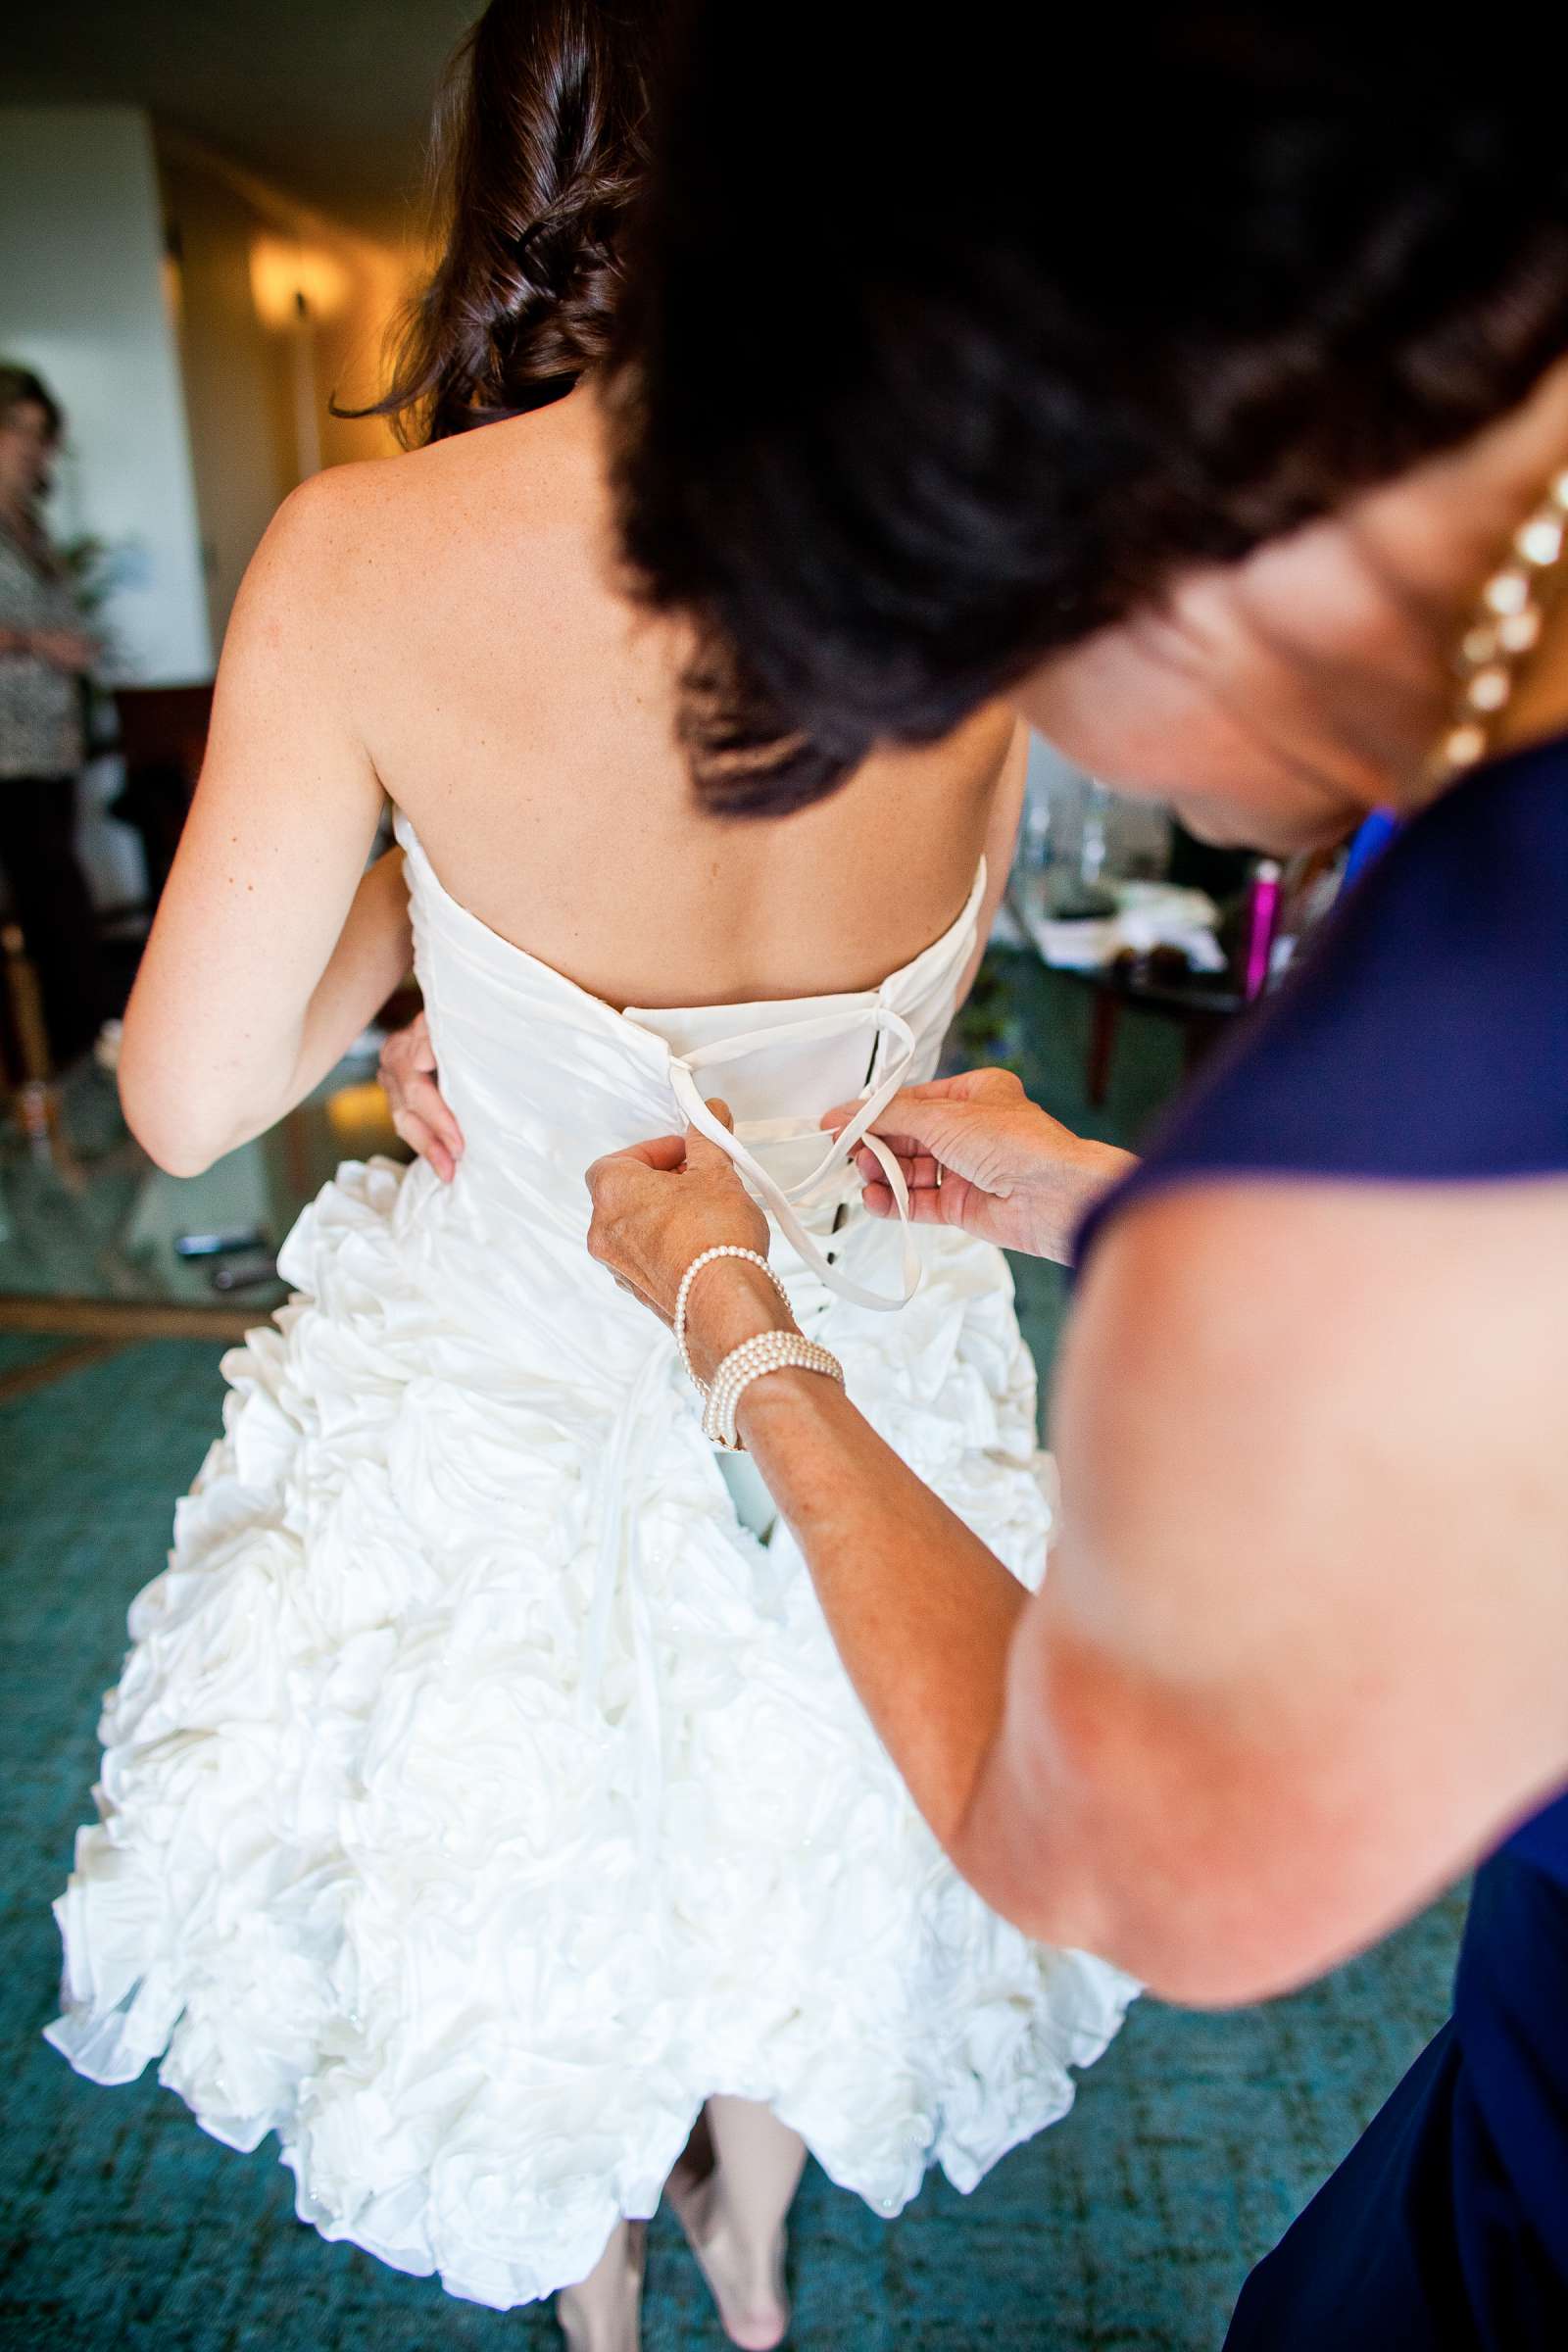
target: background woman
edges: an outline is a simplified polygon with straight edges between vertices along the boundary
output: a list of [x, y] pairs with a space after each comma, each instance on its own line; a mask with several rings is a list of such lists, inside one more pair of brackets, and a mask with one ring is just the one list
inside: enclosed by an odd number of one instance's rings
[[48, 387], [28, 368], [0, 363], [0, 853], [15, 914], [39, 976], [54, 1060], [61, 1066], [90, 1045], [109, 1006], [95, 915], [74, 846], [78, 775], [84, 752], [81, 681], [97, 658], [98, 647], [84, 629], [69, 582], [48, 539], [39, 509], [63, 427], [63, 414]]
[[[641, 2222], [667, 2180], [734, 2342], [770, 2345], [785, 2328], [783, 2222], [808, 2145], [836, 2180], [895, 2212], [937, 2161], [961, 2187], [1070, 2102], [1069, 2068], [1102, 2049], [1133, 1987], [1098, 1961], [1040, 1948], [994, 1917], [943, 1860], [838, 1669], [808, 1581], [762, 1492], [726, 1485], [668, 1339], [585, 1255], [587, 1164], [714, 1092], [727, 1096], [796, 1313], [843, 1353], [889, 1439], [1004, 1556], [1038, 1570], [1049, 1517], [1035, 1447], [1035, 1392], [1000, 1253], [954, 1235], [917, 1257], [858, 1209], [854, 1172], [818, 1130], [830, 1103], [928, 1075], [1004, 883], [1021, 786], [1021, 734], [991, 708], [929, 750], [873, 760], [832, 808], [735, 831], [694, 806], [676, 719], [689, 632], [647, 620], [620, 586], [595, 373], [616, 315], [661, 5], [496, 0], [468, 44], [455, 101], [452, 231], [394, 393], [422, 445], [396, 461], [322, 475], [286, 504], [250, 571], [225, 644], [206, 768], [128, 1013], [120, 1079], [130, 1123], [165, 1166], [190, 1172], [273, 1121], [325, 1072], [407, 967], [410, 918], [440, 1073], [466, 1145], [453, 1182], [381, 1164], [340, 1170], [281, 1253], [297, 1301], [227, 1361], [226, 1433], [180, 1510], [171, 1569], [133, 1606], [134, 1647], [107, 1713], [103, 1824], [83, 1833], [62, 1913], [69, 1980], [56, 2044], [98, 2080], [124, 2080], [153, 2056], [210, 2132], [246, 2147], [275, 2130], [316, 2226], [499, 2308], [557, 2290], [573, 2344], [619, 2352], [635, 2338]], [[362, 873], [387, 793], [402, 849]]]

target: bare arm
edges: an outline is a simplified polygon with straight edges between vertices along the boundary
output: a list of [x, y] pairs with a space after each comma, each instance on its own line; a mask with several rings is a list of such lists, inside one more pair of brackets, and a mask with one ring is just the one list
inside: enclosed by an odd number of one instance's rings
[[99, 657], [99, 643], [83, 631], [67, 625], [48, 628], [0, 626], [0, 655], [31, 655], [69, 674], [81, 674], [91, 670]]
[[[805, 1373], [779, 1373], [754, 1385], [741, 1399], [741, 1432], [806, 1558], [841, 1654], [873, 1722], [935, 1834], [957, 1858], [975, 1787], [1001, 1728], [1008, 1650], [1029, 1600], [1025, 1589], [967, 1527], [884, 1444], [838, 1385]], [[716, 1304], [695, 1351], [701, 1355], [719, 1338], [712, 1361], [773, 1313], [738, 1273], [725, 1283], [733, 1301], [727, 1326]], [[1057, 1935], [1056, 1942], [1085, 1943], [1087, 1936]]]
[[[1561, 1660], [1568, 1645], [1568, 1475], [1555, 1418], [1568, 1377], [1568, 1185], [1420, 1189], [1296, 1184], [1219, 1186], [1144, 1202], [1103, 1240], [1074, 1322], [1054, 1410], [1068, 1524], [1040, 1595], [1033, 1599], [878, 1440], [845, 1396], [809, 1373], [775, 1373], [745, 1393], [739, 1426], [807, 1558], [844, 1661], [888, 1749], [956, 1865], [995, 1907], [1043, 1939], [1098, 1949], [1174, 1999], [1217, 2003], [1263, 1995], [1320, 1971], [1404, 1916], [1568, 1777]], [[727, 1262], [701, 1277], [691, 1330], [700, 1370], [778, 1312], [760, 1276]], [[600, 1251], [647, 1298], [663, 1282], [648, 1242], [617, 1250], [612, 1219], [596, 1218]], [[665, 1229], [689, 1163], [637, 1181]], [[711, 1208], [688, 1225], [674, 1206], [674, 1256], [720, 1237]]]
[[1568, 1372], [1561, 1300], [1542, 1299], [1541, 1264], [1562, 1258], [1565, 1187], [1470, 1197], [1241, 1186], [1149, 1204], [1106, 1242], [1072, 1335], [1055, 1409], [1067, 1526], [1038, 1599], [1008, 1596], [1001, 1570], [822, 1384], [796, 1373], [756, 1385], [742, 1405], [742, 1433], [804, 1547], [847, 1666], [885, 1741], [959, 1869], [997, 1908], [1044, 1938], [1097, 1948], [1176, 1999], [1224, 2001], [1260, 1996], [1319, 1972], [1407, 1915], [1568, 1775], [1568, 1725], [1560, 1664], [1568, 1638], [1568, 1482], [1548, 1417]]
[[192, 1173], [274, 1121], [315, 1084], [408, 970], [410, 940], [399, 855], [365, 871], [384, 799], [354, 716], [355, 665], [343, 634], [356, 530], [352, 495], [328, 474], [286, 502], [257, 553], [235, 607], [218, 681], [212, 734], [199, 785], [127, 1012], [120, 1081], [128, 1122], [154, 1156], [176, 1173]]

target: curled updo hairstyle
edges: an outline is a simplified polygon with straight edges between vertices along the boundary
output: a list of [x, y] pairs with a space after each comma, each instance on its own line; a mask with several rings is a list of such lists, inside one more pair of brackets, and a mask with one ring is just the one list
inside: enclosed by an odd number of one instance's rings
[[666, 7], [661, 0], [492, 0], [454, 56], [436, 118], [432, 162], [440, 259], [431, 281], [407, 312], [394, 354], [392, 386], [367, 414], [390, 416], [405, 446], [426, 443], [548, 405], [605, 357], [621, 293], [623, 229], [644, 182], [649, 81]]

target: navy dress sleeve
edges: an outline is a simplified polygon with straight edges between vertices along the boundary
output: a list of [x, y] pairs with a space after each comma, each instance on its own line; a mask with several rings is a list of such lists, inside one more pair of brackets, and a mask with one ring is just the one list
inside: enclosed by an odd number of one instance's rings
[[1104, 1226], [1133, 1198], [1205, 1176], [1268, 1175], [1449, 1182], [1568, 1172], [1568, 738], [1483, 768], [1420, 815], [1350, 890], [1285, 989], [1245, 1022], [1169, 1118], [1138, 1171], [1093, 1210], [1078, 1238], [1080, 1263]]
[[[1169, 1118], [1138, 1171], [1098, 1204], [1078, 1237], [1079, 1265], [1137, 1200], [1182, 1186], [1238, 1177], [1413, 1183], [1504, 1182], [1568, 1172], [1568, 739], [1487, 765], [1423, 813], [1355, 884], [1285, 989], [1242, 1028]], [[1247, 2282], [1225, 2352], [1564, 2352], [1568, 2344], [1568, 1796], [1560, 1796], [1518, 1831], [1479, 1872], [1459, 1963], [1454, 2015], [1298, 2223]]]

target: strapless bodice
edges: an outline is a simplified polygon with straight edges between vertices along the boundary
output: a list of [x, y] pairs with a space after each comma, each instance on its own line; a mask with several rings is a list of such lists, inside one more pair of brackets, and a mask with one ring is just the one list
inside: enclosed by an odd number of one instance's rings
[[[858, 1194], [845, 1146], [824, 1137], [817, 1122], [837, 1102], [858, 1102], [866, 1127], [898, 1088], [932, 1076], [975, 937], [985, 879], [983, 863], [960, 915], [938, 940], [873, 989], [831, 995], [672, 1009], [614, 1008], [484, 924], [447, 892], [405, 814], [395, 828], [407, 858], [416, 958], [443, 1088], [466, 1135], [462, 1184], [528, 1195], [540, 1225], [580, 1241], [588, 1220], [583, 1172], [602, 1153], [696, 1122], [722, 1144], [779, 1230], [786, 1259], [859, 1304], [899, 1304], [916, 1278], [912, 1256], [893, 1289], [859, 1280], [847, 1261], [866, 1251], [831, 1245]], [[732, 1137], [705, 1109], [712, 1097], [723, 1097], [735, 1117]]]

